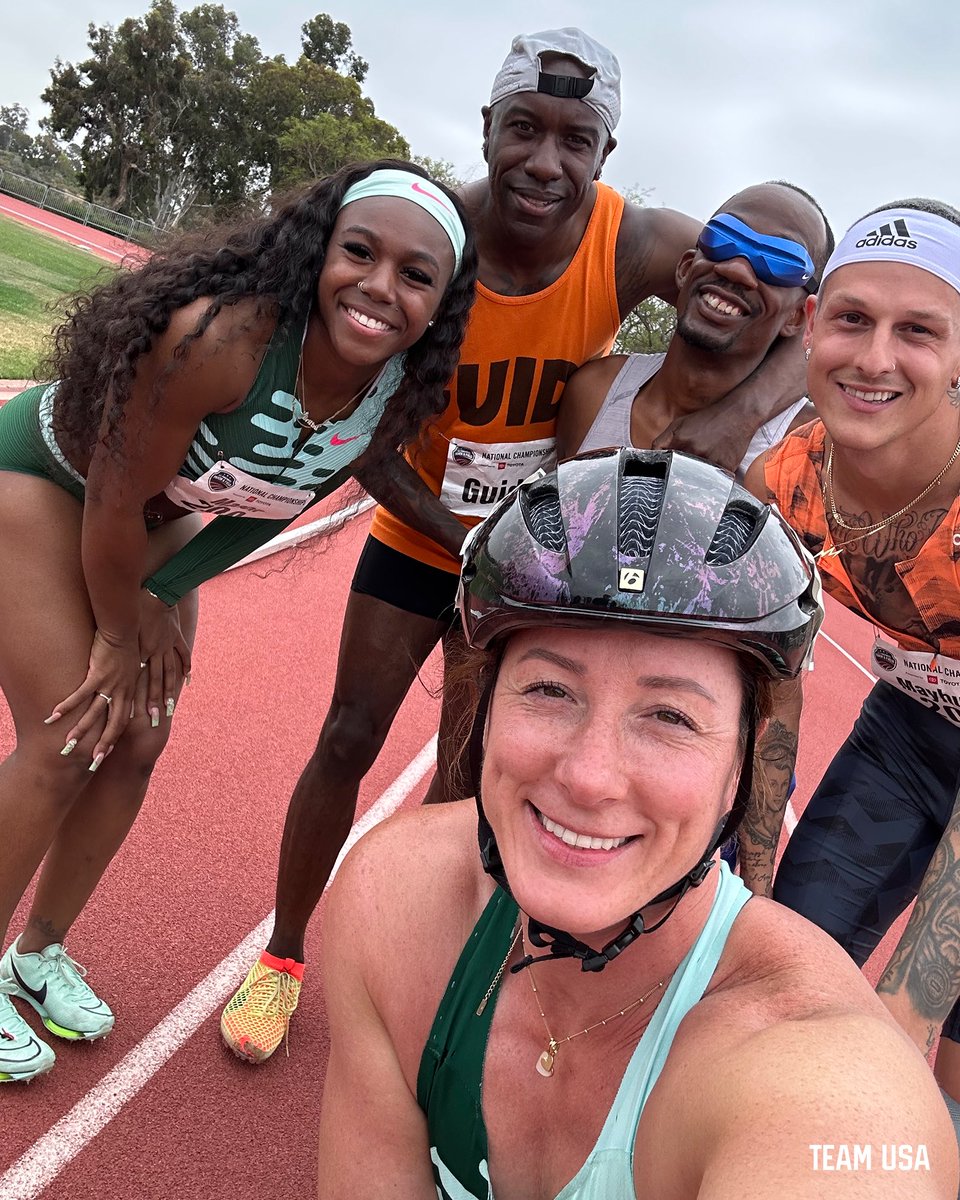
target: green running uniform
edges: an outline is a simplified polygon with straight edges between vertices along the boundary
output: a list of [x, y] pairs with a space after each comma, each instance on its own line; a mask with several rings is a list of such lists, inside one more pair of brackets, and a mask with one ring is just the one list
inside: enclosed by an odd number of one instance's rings
[[[304, 322], [273, 335], [249, 394], [238, 408], [224, 414], [211, 414], [200, 425], [176, 478], [165, 492], [182, 509], [218, 514], [143, 585], [170, 606], [200, 583], [216, 575], [274, 537], [301, 512], [332, 492], [350, 477], [356, 460], [368, 447], [388, 401], [403, 379], [404, 355], [391, 357], [359, 406], [345, 419], [324, 424], [298, 445], [303, 429], [296, 423], [303, 410], [294, 394]], [[68, 462], [57, 443], [52, 428], [56, 383], [29, 388], [0, 408], [0, 469], [36, 475], [54, 482], [82, 501], [85, 481]], [[241, 515], [245, 500], [269, 509], [258, 516]]]

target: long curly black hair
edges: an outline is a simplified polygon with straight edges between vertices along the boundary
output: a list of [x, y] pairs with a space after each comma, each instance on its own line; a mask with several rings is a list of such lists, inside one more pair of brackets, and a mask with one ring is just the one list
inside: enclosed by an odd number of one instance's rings
[[[182, 357], [191, 341], [200, 338], [222, 308], [253, 296], [276, 315], [281, 329], [306, 319], [343, 196], [351, 185], [379, 168], [403, 169], [430, 180], [429, 174], [416, 164], [391, 158], [348, 166], [293, 196], [272, 214], [176, 238], [134, 271], [118, 271], [109, 281], [72, 301], [65, 321], [55, 333], [53, 350], [46, 365], [48, 378], [59, 380], [52, 423], [60, 443], [90, 454], [96, 442], [108, 393], [112, 399], [105, 439], [117, 451], [121, 445], [120, 424], [139, 360], [168, 327], [173, 312], [204, 296], [211, 300], [194, 329], [178, 344], [173, 357]], [[381, 419], [370, 452], [376, 458], [411, 442], [425, 423], [442, 412], [445, 404], [444, 387], [454, 372], [474, 295], [478, 253], [462, 203], [448, 188], [431, 180], [451, 200], [468, 232], [460, 269], [446, 290], [433, 324], [407, 352], [404, 377]]]

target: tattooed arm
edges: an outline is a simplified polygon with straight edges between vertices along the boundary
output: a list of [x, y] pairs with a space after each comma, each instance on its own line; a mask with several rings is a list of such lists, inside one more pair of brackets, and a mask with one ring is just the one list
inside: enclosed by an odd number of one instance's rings
[[916, 903], [906, 928], [876, 990], [889, 1010], [926, 1055], [939, 1035], [941, 1025], [960, 994], [960, 796], [958, 792], [951, 817], [921, 883]]
[[796, 760], [802, 700], [802, 682], [798, 679], [778, 684], [774, 700], [774, 710], [758, 740], [754, 761], [754, 780], [747, 811], [739, 831], [739, 859], [742, 879], [756, 895], [770, 896], [772, 889], [775, 858], [788, 797], [788, 791]]

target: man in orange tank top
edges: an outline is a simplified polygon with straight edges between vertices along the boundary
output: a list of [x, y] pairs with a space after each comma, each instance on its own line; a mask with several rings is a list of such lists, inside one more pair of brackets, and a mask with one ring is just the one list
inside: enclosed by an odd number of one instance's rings
[[[268, 947], [224, 1012], [221, 1029], [229, 1047], [250, 1061], [262, 1061], [280, 1044], [299, 992], [305, 929], [352, 823], [360, 781], [375, 760], [405, 695], [430, 651], [442, 640], [447, 654], [458, 645], [451, 626], [463, 535], [495, 502], [552, 456], [556, 411], [565, 380], [583, 361], [609, 352], [623, 316], [652, 294], [675, 301], [675, 266], [682, 252], [696, 241], [700, 224], [670, 209], [632, 207], [599, 180], [620, 114], [619, 67], [614, 54], [575, 28], [517, 37], [494, 83], [489, 106], [481, 109], [488, 177], [461, 190], [476, 233], [481, 266], [477, 297], [446, 412], [427, 430], [413, 466], [385, 489], [379, 479], [376, 498], [403, 520], [379, 511], [357, 569], [345, 615], [334, 694], [317, 746], [294, 791], [283, 831], [274, 931]], [[800, 351], [772, 354], [761, 379], [737, 391], [723, 425], [730, 444], [718, 448], [716, 426], [697, 413], [682, 432], [682, 447], [737, 463], [754, 430], [803, 392]], [[438, 770], [427, 799], [451, 799], [469, 785], [460, 777], [451, 783], [454, 733], [464, 703], [447, 695], [441, 713]]]
[[[877, 633], [871, 661], [878, 681], [796, 827], [776, 876], [772, 896], [822, 926], [862, 965], [914, 896], [917, 904], [877, 988], [883, 1001], [925, 1054], [940, 1036], [935, 1072], [960, 1135], [960, 710], [960, 212], [936, 201], [911, 199], [880, 208], [851, 226], [828, 263], [820, 295], [807, 302], [808, 388], [821, 419], [790, 436], [751, 467], [746, 484], [764, 498], [773, 498], [820, 563], [824, 586], [837, 600], [872, 623]], [[757, 751], [769, 786], [765, 804], [756, 804], [741, 829], [741, 860], [744, 877], [755, 891], [768, 892], [799, 729], [801, 694], [784, 694]]]

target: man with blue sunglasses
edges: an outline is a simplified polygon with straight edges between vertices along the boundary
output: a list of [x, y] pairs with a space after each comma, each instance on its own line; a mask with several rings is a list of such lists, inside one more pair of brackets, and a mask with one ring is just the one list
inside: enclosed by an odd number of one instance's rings
[[[679, 419], [713, 405], [754, 372], [778, 339], [799, 337], [804, 325], [804, 302], [816, 290], [818, 274], [833, 248], [833, 236], [822, 210], [808, 194], [790, 184], [778, 182], [752, 186], [730, 198], [702, 229], [696, 246], [685, 252], [677, 264], [678, 328], [666, 354], [615, 355], [585, 364], [569, 379], [563, 396], [558, 427], [558, 454], [562, 457], [610, 444], [654, 449]], [[756, 430], [738, 467], [741, 477], [755, 457], [781, 440], [792, 427], [813, 415], [803, 396]], [[737, 419], [720, 405], [716, 412], [721, 423]]]

